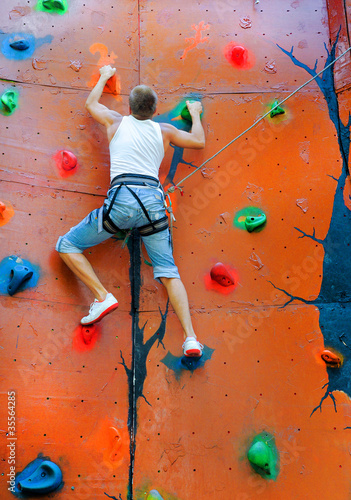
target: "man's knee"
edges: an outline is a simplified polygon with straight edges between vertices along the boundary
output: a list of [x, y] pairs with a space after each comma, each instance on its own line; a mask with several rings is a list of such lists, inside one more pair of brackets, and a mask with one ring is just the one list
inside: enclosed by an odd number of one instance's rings
[[78, 248], [78, 247], [73, 244], [67, 239], [63, 236], [60, 236], [58, 240], [55, 248], [58, 253], [60, 254], [61, 258], [63, 258], [62, 256], [63, 254], [74, 253], [83, 253], [83, 250]]
[[180, 278], [176, 277], [159, 277], [159, 279], [163, 285], [167, 288], [167, 286], [171, 284], [172, 282], [174, 283], [176, 281], [181, 281]]

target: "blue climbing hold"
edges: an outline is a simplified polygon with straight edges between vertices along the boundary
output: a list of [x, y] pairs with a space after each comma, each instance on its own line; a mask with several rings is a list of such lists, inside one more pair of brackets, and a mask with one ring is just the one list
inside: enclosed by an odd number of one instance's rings
[[8, 294], [11, 296], [15, 294], [19, 289], [24, 282], [30, 279], [33, 275], [33, 270], [27, 266], [21, 265], [17, 265], [11, 270], [10, 277], [10, 282], [7, 288]]
[[19, 51], [23, 51], [29, 49], [30, 45], [28, 41], [24, 39], [22, 39], [13, 42], [9, 44], [11, 48], [12, 48]]
[[34, 471], [29, 477], [19, 481], [17, 485], [19, 490], [23, 493], [36, 494], [44, 494], [49, 493], [57, 489], [61, 485], [63, 477], [61, 470], [55, 463], [45, 459]]

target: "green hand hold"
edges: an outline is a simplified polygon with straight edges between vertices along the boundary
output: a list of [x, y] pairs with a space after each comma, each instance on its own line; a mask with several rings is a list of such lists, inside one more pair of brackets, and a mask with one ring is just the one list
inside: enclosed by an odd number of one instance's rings
[[[282, 107], [278, 106], [277, 105], [279, 101], [277, 100], [275, 100], [271, 107], [271, 110], [270, 117], [273, 117], [280, 114], [285, 114], [285, 110]], [[278, 107], [275, 107], [276, 106]]]
[[252, 232], [257, 228], [261, 227], [265, 224], [267, 219], [265, 214], [263, 213], [257, 216], [247, 216], [245, 220], [245, 226], [248, 232]]
[[252, 445], [248, 452], [248, 458], [250, 463], [263, 470], [266, 474], [270, 475], [270, 465], [269, 463], [271, 458], [270, 450], [266, 443], [262, 442], [263, 441], [259, 441]]
[[1, 97], [1, 102], [4, 108], [7, 113], [12, 113], [16, 108], [18, 104], [18, 100], [16, 92], [15, 92], [11, 90], [7, 90]]
[[42, 0], [42, 4], [45, 9], [52, 11], [64, 11], [67, 9], [63, 0]]
[[[192, 123], [192, 118], [189, 112], [186, 102], [185, 102], [183, 106], [180, 114], [183, 119]], [[189, 100], [189, 102], [197, 102], [194, 100]], [[201, 118], [203, 114], [203, 111], [200, 116]]]
[[279, 471], [279, 454], [275, 444], [274, 436], [264, 432], [254, 438], [247, 453], [247, 457], [254, 471], [260, 475], [265, 479], [271, 479], [275, 480], [277, 478]]

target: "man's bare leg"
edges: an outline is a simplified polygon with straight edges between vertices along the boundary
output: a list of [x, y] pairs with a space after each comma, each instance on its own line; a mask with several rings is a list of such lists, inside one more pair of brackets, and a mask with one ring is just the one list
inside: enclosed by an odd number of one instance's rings
[[161, 277], [160, 279], [166, 289], [172, 306], [183, 328], [184, 332], [184, 337], [192, 337], [196, 338], [193, 328], [190, 313], [188, 300], [187, 293], [184, 286], [182, 282], [179, 278], [169, 278]]
[[91, 265], [87, 259], [83, 254], [79, 253], [63, 253], [59, 252], [59, 254], [62, 259], [71, 270], [91, 291], [94, 295], [97, 300], [101, 301], [105, 300], [107, 293], [108, 293], [96, 275]]

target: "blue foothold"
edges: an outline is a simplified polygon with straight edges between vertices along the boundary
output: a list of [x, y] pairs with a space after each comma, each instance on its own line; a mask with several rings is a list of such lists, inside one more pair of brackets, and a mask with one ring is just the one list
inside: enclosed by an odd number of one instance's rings
[[22, 284], [33, 276], [33, 271], [29, 267], [22, 265], [17, 265], [11, 270], [10, 279], [10, 283], [8, 284], [7, 291], [10, 296], [14, 295], [18, 290]]
[[197, 366], [201, 360], [201, 357], [189, 357], [183, 356], [181, 359], [181, 364], [187, 368], [188, 370], [192, 370], [196, 369]]
[[19, 51], [23, 51], [27, 50], [30, 46], [30, 44], [25, 40], [18, 40], [9, 44], [11, 48], [12, 48]]
[[45, 459], [29, 477], [18, 482], [18, 488], [21, 492], [25, 493], [40, 494], [45, 494], [51, 492], [55, 490], [61, 485], [62, 481], [62, 473], [60, 468], [53, 462], [46, 460]]

